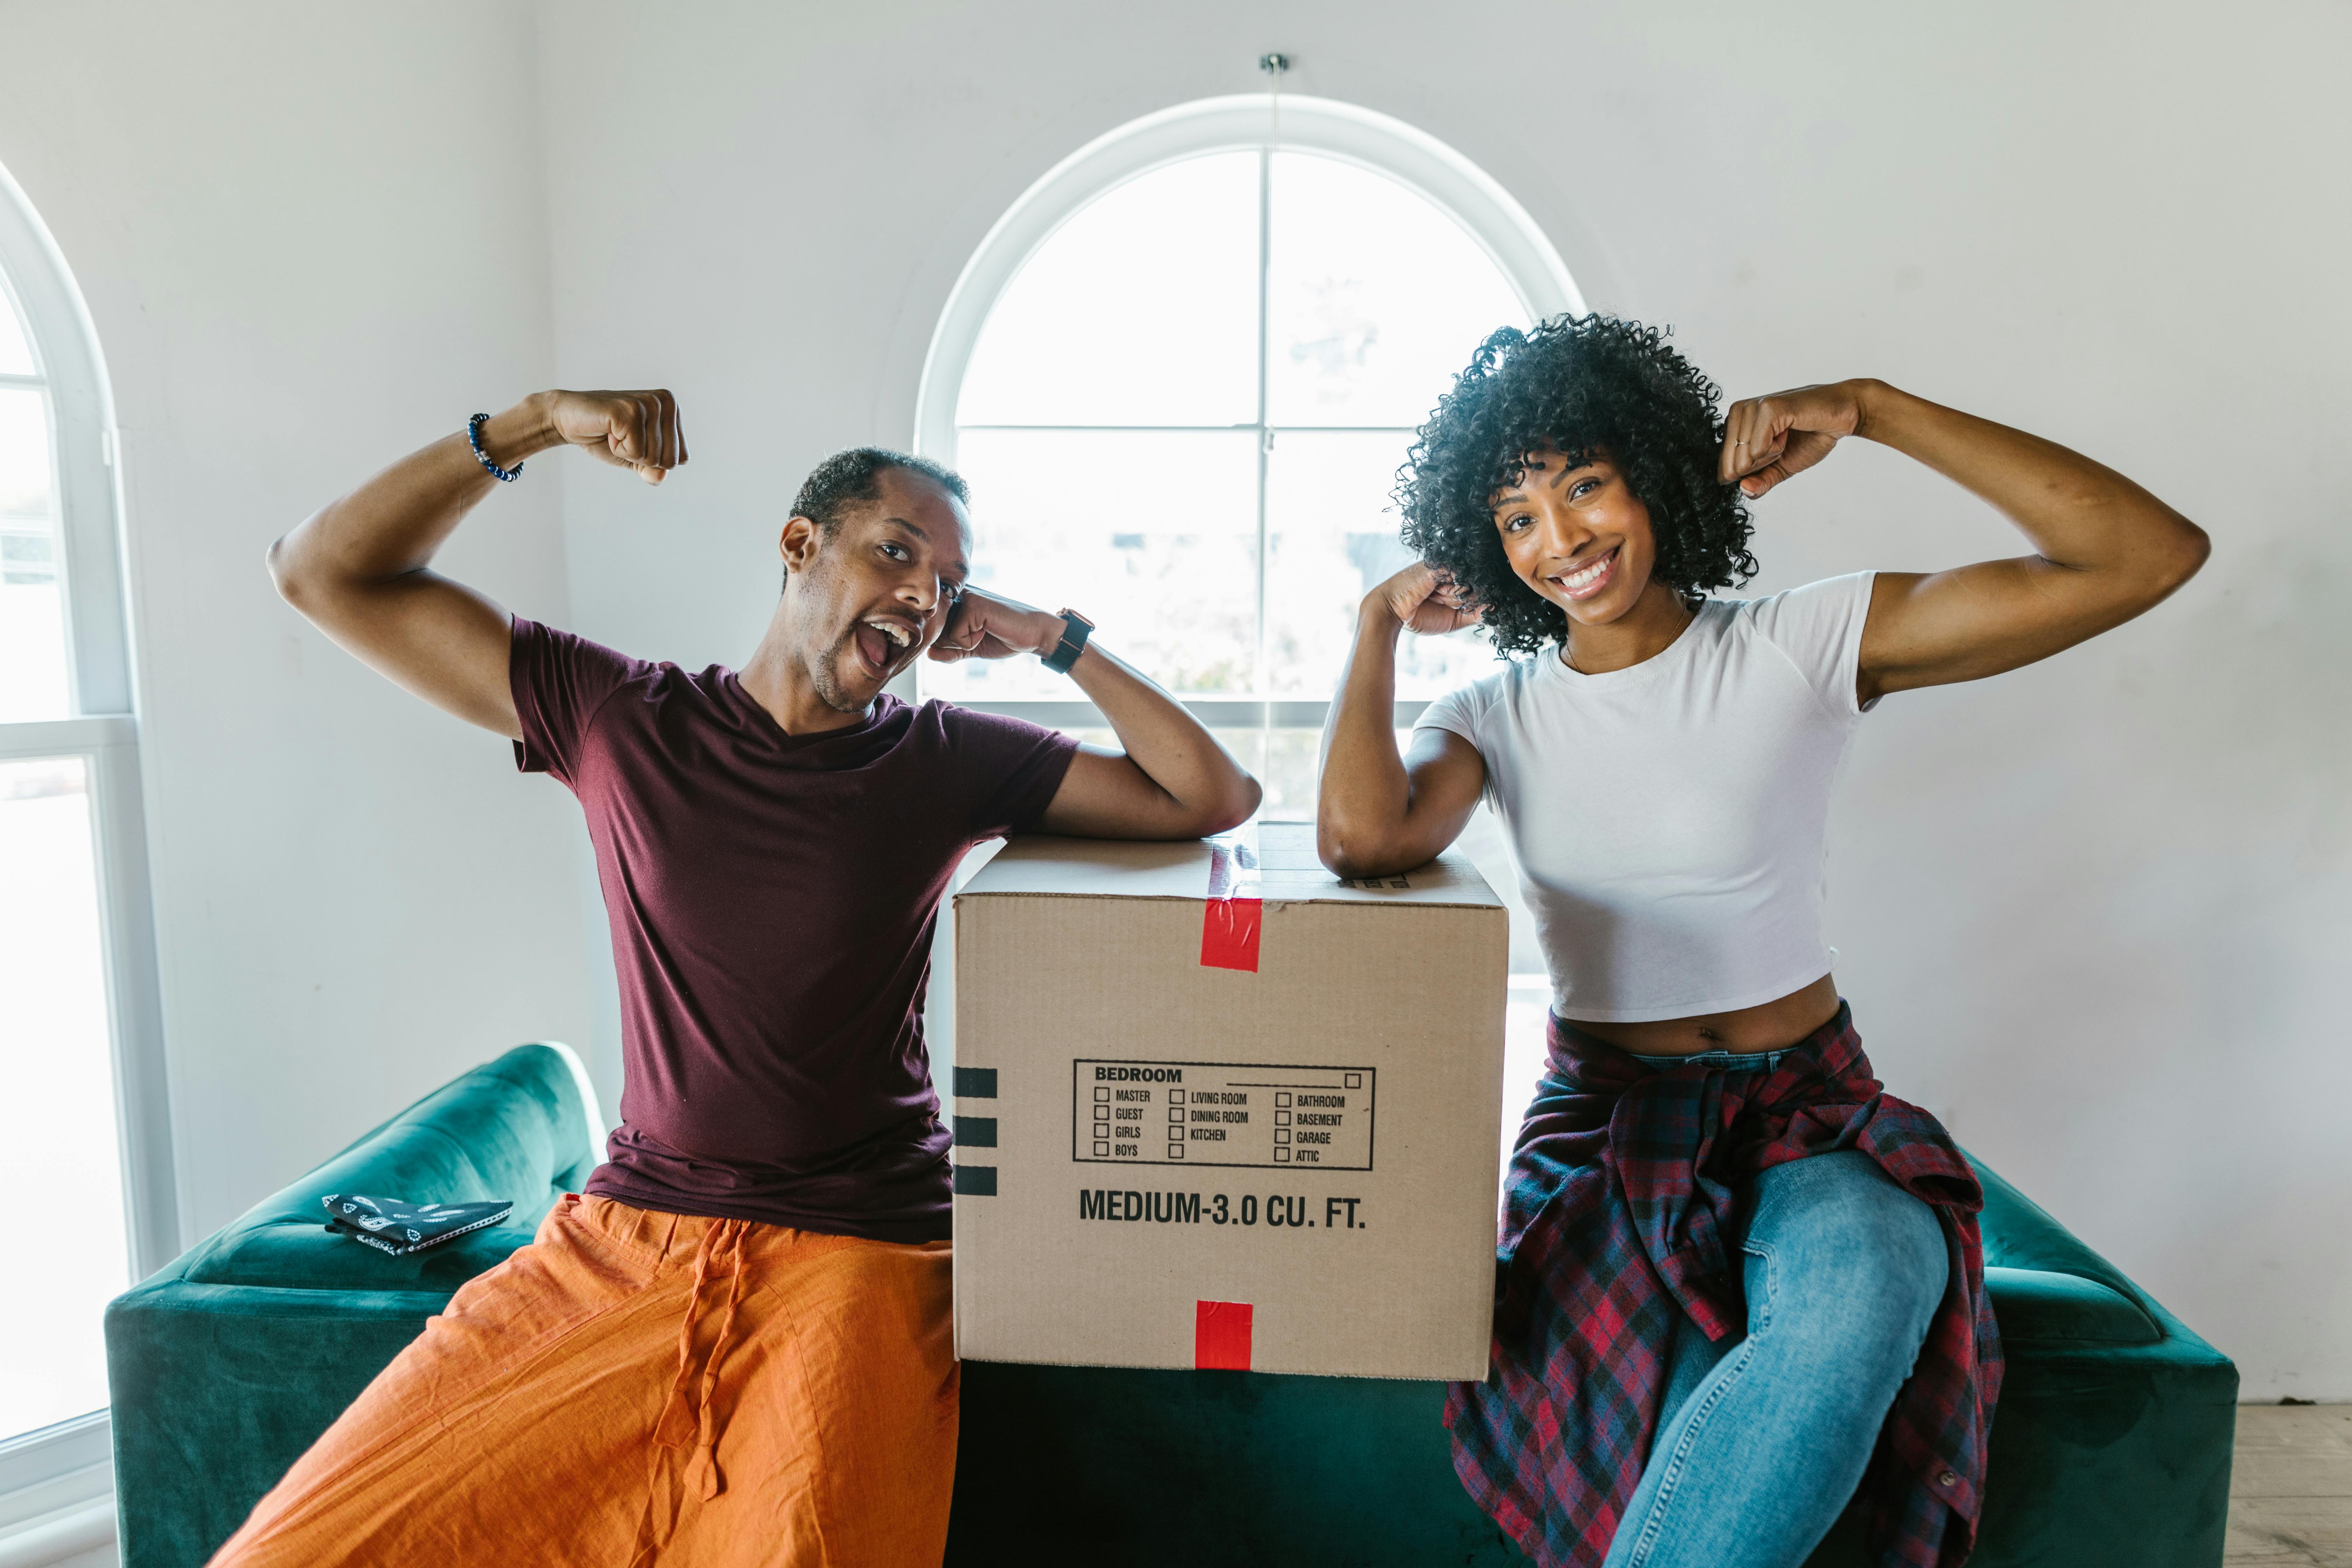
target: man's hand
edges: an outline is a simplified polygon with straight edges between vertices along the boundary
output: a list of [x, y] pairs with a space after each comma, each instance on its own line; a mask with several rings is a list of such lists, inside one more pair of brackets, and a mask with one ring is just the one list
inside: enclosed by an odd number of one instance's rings
[[942, 663], [970, 658], [999, 659], [1024, 653], [1046, 655], [1059, 644], [1066, 625], [1065, 618], [978, 589], [966, 587], [928, 657]]
[[1822, 461], [1843, 437], [1857, 433], [1863, 422], [1864, 384], [1850, 381], [1826, 385], [1807, 386], [1735, 403], [1727, 415], [1724, 445], [1719, 458], [1718, 477], [1724, 482], [1738, 481], [1743, 494], [1750, 500], [1761, 497], [1782, 481]]
[[603, 461], [631, 469], [648, 484], [660, 484], [668, 470], [684, 464], [688, 456], [675, 399], [666, 388], [645, 391], [552, 391], [530, 400], [541, 404], [548, 446], [560, 443], [582, 447]]
[[1416, 635], [1441, 636], [1479, 624], [1482, 607], [1468, 601], [1462, 588], [1446, 574], [1417, 561], [1376, 586], [1367, 597], [1366, 607], [1382, 610]]

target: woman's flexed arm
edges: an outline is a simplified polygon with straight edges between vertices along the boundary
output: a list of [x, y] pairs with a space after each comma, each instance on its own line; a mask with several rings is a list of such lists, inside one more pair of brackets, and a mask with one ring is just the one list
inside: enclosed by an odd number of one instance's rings
[[1486, 778], [1484, 763], [1475, 749], [1457, 735], [1433, 729], [1417, 733], [1409, 757], [1400, 758], [1394, 738], [1394, 657], [1398, 637], [1407, 628], [1424, 635], [1441, 635], [1475, 623], [1477, 615], [1426, 565], [1416, 563], [1374, 588], [1360, 607], [1356, 636], [1325, 730], [1317, 823], [1319, 858], [1328, 868], [1346, 877], [1382, 876], [1423, 865], [1457, 838], [1479, 798]]
[[2053, 442], [1921, 399], [1877, 381], [1861, 380], [1795, 390], [1735, 404], [1728, 412], [1720, 473], [1754, 499], [1822, 459], [1843, 435], [1874, 440], [1917, 459], [1994, 506], [2024, 533], [2038, 553], [1927, 574], [1879, 573], [1862, 646], [1858, 696], [1865, 702], [1885, 692], [1979, 679], [2040, 660], [2126, 621], [2156, 605], [2192, 576], [2210, 552], [2204, 531], [2126, 477]]

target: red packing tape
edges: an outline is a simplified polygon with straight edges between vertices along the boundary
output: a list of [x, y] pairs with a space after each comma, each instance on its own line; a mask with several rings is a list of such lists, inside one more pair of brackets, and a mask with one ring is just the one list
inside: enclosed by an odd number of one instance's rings
[[1256, 973], [1258, 965], [1259, 942], [1263, 914], [1255, 831], [1238, 837], [1211, 840], [1212, 858], [1207, 900], [1205, 904], [1200, 962], [1202, 966]]
[[1203, 966], [1255, 973], [1258, 968], [1258, 954], [1263, 903], [1258, 898], [1212, 899], [1205, 906], [1200, 963]]
[[1202, 1370], [1251, 1370], [1254, 1309], [1252, 1304], [1200, 1300], [1196, 1302], [1195, 1368]]

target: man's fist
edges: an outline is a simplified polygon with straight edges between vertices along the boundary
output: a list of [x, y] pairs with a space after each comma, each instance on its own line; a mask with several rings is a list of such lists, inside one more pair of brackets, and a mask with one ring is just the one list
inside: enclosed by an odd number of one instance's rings
[[952, 662], [966, 658], [1003, 658], [1022, 653], [1046, 654], [1058, 645], [1065, 626], [1064, 618], [974, 588], [967, 588], [956, 604], [929, 657], [938, 662]]
[[547, 426], [562, 443], [583, 447], [604, 461], [632, 469], [647, 483], [659, 484], [668, 470], [685, 463], [688, 456], [675, 399], [667, 389], [644, 391], [555, 391], [544, 394]]

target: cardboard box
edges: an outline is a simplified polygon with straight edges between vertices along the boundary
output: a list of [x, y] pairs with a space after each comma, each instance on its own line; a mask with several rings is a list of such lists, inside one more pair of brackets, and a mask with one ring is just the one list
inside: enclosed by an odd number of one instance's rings
[[1208, 842], [1134, 844], [1034, 837], [1009, 844], [956, 898], [955, 1324], [960, 1355], [992, 1361], [1476, 1380], [1488, 1370], [1508, 933], [1506, 908], [1465, 860], [1451, 854], [1405, 876], [1347, 884], [1318, 865], [1310, 826], [1268, 825]]

